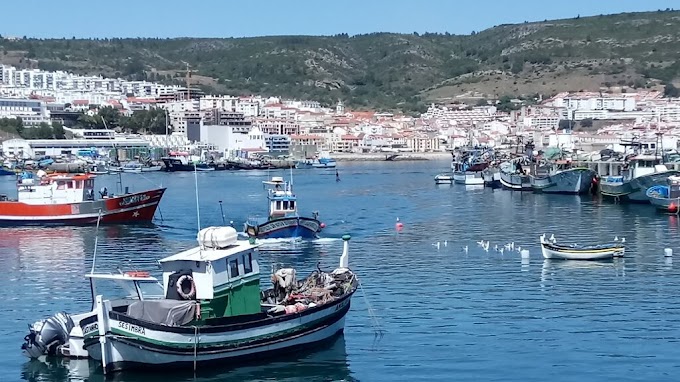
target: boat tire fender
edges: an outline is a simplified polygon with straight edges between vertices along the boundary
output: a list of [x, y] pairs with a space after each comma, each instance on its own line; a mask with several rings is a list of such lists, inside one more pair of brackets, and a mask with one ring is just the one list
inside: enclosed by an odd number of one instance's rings
[[181, 275], [177, 280], [176, 284], [177, 292], [180, 297], [185, 300], [193, 300], [196, 296], [196, 288], [195, 283], [191, 275]]

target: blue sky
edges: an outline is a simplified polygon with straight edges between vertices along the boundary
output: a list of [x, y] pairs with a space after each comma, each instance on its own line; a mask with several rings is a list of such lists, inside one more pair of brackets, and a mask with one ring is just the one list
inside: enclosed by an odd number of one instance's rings
[[454, 0], [318, 0], [314, 1], [300, 0], [277, 1], [263, 0], [134, 0], [97, 1], [71, 0], [11, 0], [2, 3], [3, 13], [0, 34], [8, 36], [57, 37], [233, 37], [276, 35], [330, 35], [340, 33], [356, 34], [375, 32], [449, 32], [453, 34], [467, 34], [500, 24], [574, 17], [578, 14], [582, 16], [637, 11], [647, 11], [670, 8], [680, 9], [680, 0], [573, 0], [565, 1], [543, 0], [488, 0], [484, 1]]

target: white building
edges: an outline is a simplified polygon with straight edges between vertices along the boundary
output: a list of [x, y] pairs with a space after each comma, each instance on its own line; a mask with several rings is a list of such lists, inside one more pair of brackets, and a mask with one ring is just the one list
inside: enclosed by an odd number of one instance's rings
[[568, 96], [561, 98], [556, 98], [553, 102], [554, 107], [563, 107], [572, 110], [600, 110], [623, 111], [631, 111], [636, 110], [636, 101], [634, 97], [594, 97], [572, 96]]
[[2, 150], [4, 155], [13, 156], [20, 158], [36, 158], [44, 156], [77, 155], [79, 150], [85, 150], [94, 149], [105, 152], [109, 152], [113, 150], [129, 149], [136, 150], [148, 150], [150, 146], [149, 142], [139, 137], [118, 137], [115, 139], [74, 139], [65, 140], [43, 139], [32, 140], [14, 139], [2, 142]]
[[216, 96], [211, 95], [200, 98], [199, 103], [199, 109], [203, 111], [208, 110], [218, 110], [230, 112], [237, 112], [237, 105], [239, 102], [239, 98], [237, 97], [226, 95]]
[[46, 102], [38, 100], [28, 99], [0, 98], [0, 118], [21, 118], [25, 125], [36, 125], [45, 122], [50, 122], [50, 113], [46, 106]]
[[239, 156], [239, 151], [258, 149], [262, 151], [267, 151], [267, 146], [264, 133], [256, 126], [251, 128], [249, 132], [241, 132], [233, 126], [225, 125], [203, 125], [200, 129], [200, 142], [209, 143], [216, 146], [218, 150], [224, 152], [226, 157], [233, 156]]

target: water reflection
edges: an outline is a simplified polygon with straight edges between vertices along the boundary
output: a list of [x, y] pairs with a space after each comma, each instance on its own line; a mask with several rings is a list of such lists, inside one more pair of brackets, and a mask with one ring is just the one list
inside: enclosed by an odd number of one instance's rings
[[[191, 372], [176, 371], [172, 375], [174, 381], [232, 381], [236, 382], [273, 380], [280, 381], [356, 381], [349, 368], [344, 336], [340, 335], [325, 343], [304, 351], [289, 353], [284, 352], [280, 357], [273, 358], [269, 363], [248, 364], [235, 368], [208, 366], [199, 369], [195, 375]], [[51, 357], [45, 360], [32, 360], [25, 363], [21, 372], [21, 380], [32, 382], [87, 382], [106, 381], [147, 382], [167, 382], [167, 373], [131, 372], [118, 373], [111, 376], [104, 376], [98, 364], [92, 360], [66, 360]]]

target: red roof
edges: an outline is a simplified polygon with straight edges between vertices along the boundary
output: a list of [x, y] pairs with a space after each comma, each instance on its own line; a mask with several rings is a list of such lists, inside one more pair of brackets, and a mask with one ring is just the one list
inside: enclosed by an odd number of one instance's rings
[[360, 140], [360, 138], [356, 136], [350, 135], [342, 135], [341, 138], [341, 140]]
[[73, 100], [72, 105], [77, 105], [81, 106], [85, 105], [89, 105], [89, 100]]
[[311, 140], [323, 140], [324, 138], [317, 135], [291, 135], [291, 139], [304, 140], [304, 139]]

